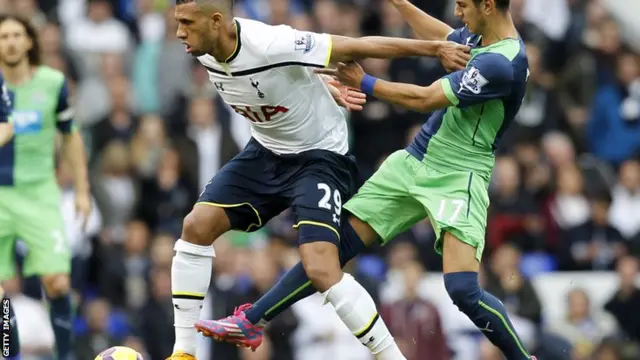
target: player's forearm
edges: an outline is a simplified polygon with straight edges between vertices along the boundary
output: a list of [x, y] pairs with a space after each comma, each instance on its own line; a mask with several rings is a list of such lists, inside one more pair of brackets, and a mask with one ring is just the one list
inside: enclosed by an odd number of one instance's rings
[[333, 43], [330, 62], [345, 62], [365, 58], [379, 58], [386, 59], [413, 56], [428, 56], [433, 57], [437, 56], [440, 49], [444, 45], [442, 41], [429, 41], [375, 36], [358, 38], [352, 38], [337, 36], [332, 36]]
[[0, 147], [3, 146], [10, 141], [14, 134], [13, 124], [11, 123], [0, 123]]
[[416, 34], [417, 37], [424, 40], [446, 40], [447, 36], [454, 30], [450, 26], [434, 17], [429, 15], [411, 3], [407, 0], [395, 0], [391, 2], [401, 14], [404, 19]]
[[425, 88], [417, 85], [385, 81], [386, 80], [377, 79], [373, 88], [373, 95], [379, 99], [398, 105], [404, 108], [419, 112], [427, 112], [435, 110], [433, 109], [429, 109], [426, 99]]
[[76, 192], [83, 193], [89, 193], [89, 187], [87, 167], [87, 158], [81, 135], [77, 130], [69, 134], [64, 135], [63, 151], [71, 166], [74, 175], [75, 187]]

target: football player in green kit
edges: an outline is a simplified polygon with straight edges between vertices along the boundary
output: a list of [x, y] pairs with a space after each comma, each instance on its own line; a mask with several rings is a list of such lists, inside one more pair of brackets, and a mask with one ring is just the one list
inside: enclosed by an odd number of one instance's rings
[[62, 153], [74, 168], [77, 214], [86, 220], [90, 210], [90, 201], [85, 152], [82, 139], [73, 122], [73, 110], [69, 103], [69, 91], [64, 75], [58, 71], [39, 64], [39, 49], [36, 31], [26, 20], [4, 14], [0, 18], [0, 65], [13, 109], [9, 126], [0, 127], [0, 139], [6, 143], [0, 145], [0, 281], [15, 277], [14, 249], [16, 239], [23, 239], [28, 249], [23, 268], [23, 276], [40, 275], [50, 306], [51, 320], [56, 340], [57, 358], [63, 360], [70, 358], [72, 335], [72, 312], [70, 298], [70, 283], [71, 257], [60, 207], [60, 194], [55, 175], [56, 136], [59, 131], [62, 135]]

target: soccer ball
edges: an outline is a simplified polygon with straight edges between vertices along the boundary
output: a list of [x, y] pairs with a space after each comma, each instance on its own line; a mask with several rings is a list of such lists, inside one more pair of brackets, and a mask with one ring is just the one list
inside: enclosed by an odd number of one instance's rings
[[116, 346], [105, 350], [98, 355], [94, 360], [143, 360], [142, 356], [136, 351], [130, 348], [121, 346]]

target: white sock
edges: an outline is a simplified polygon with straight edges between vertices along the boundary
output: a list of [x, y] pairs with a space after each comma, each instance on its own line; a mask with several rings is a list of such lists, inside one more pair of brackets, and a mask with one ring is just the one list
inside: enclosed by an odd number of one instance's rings
[[197, 333], [193, 325], [199, 320], [204, 298], [208, 290], [211, 279], [214, 251], [213, 246], [203, 246], [189, 243], [179, 238], [174, 247], [176, 253], [172, 262], [172, 289], [174, 309], [174, 322], [176, 341], [174, 345], [174, 352], [183, 352], [195, 356]]
[[349, 274], [345, 273], [341, 281], [336, 284], [323, 294], [325, 297], [325, 301], [330, 302], [335, 308], [338, 315], [356, 337], [360, 340], [362, 344], [368, 347], [377, 360], [406, 360], [393, 339], [383, 320], [379, 316], [374, 301], [365, 289]]

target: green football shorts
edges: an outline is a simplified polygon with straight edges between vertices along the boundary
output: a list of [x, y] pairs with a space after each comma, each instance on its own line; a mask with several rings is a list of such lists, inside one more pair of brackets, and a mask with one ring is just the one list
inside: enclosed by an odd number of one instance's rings
[[0, 187], [0, 280], [5, 280], [15, 276], [15, 243], [19, 239], [24, 241], [29, 250], [24, 262], [22, 272], [23, 276], [69, 273], [71, 265], [71, 257], [60, 206], [60, 192], [55, 181], [19, 187]]
[[487, 212], [489, 204], [488, 181], [470, 172], [456, 171], [443, 172], [421, 162], [405, 150], [399, 150], [387, 158], [376, 173], [366, 182], [355, 196], [343, 206], [359, 219], [369, 224], [378, 234], [384, 244], [428, 216], [437, 236], [435, 251], [442, 255], [442, 235], [447, 231], [460, 240], [476, 248], [476, 258], [480, 261], [484, 249]]

